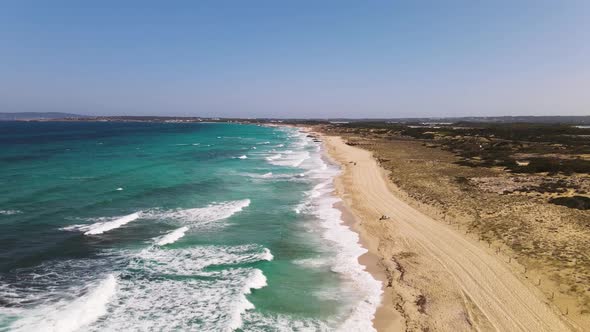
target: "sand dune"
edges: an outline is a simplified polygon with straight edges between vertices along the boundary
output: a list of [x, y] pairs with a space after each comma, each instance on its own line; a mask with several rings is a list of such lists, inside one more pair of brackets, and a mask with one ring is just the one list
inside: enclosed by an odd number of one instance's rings
[[[370, 152], [356, 147], [346, 145], [340, 137], [324, 137], [329, 155], [342, 164], [344, 171], [336, 183], [339, 193], [348, 207], [358, 219], [357, 229], [371, 252], [380, 258], [380, 262], [388, 277], [383, 307], [377, 314], [375, 325], [380, 330], [397, 330], [401, 328], [416, 330], [427, 328], [434, 330], [563, 331], [578, 329], [544, 299], [531, 283], [485, 246], [459, 232], [448, 225], [434, 220], [405, 203], [392, 193], [387, 175], [372, 157]], [[381, 215], [388, 215], [390, 220], [378, 220]]]

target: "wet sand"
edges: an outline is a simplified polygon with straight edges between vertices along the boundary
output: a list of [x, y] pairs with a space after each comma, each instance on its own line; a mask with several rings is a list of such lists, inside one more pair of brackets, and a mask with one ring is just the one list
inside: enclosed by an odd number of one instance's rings
[[[359, 257], [359, 263], [366, 267], [366, 271], [370, 273], [374, 278], [382, 283], [384, 292], [382, 296], [381, 304], [377, 310], [373, 323], [374, 327], [379, 331], [400, 331], [404, 330], [403, 318], [396, 310], [391, 299], [391, 293], [386, 291], [385, 287], [388, 283], [386, 272], [380, 263], [379, 257], [370, 251]], [[361, 230], [358, 220], [355, 217], [344, 204], [341, 202], [334, 205], [342, 212], [342, 219], [345, 225], [349, 226], [352, 230], [360, 234]], [[365, 240], [365, 237], [361, 236], [360, 241], [361, 246], [368, 249], [369, 242]]]

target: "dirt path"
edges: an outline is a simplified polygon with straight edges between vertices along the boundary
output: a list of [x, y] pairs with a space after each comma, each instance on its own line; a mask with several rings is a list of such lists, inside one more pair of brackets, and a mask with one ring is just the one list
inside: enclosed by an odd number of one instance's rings
[[[550, 307], [542, 296], [531, 284], [515, 274], [506, 263], [491, 251], [445, 224], [438, 222], [416, 210], [392, 194], [385, 172], [372, 157], [371, 152], [355, 147], [346, 145], [339, 137], [324, 137], [331, 156], [343, 165], [344, 172], [340, 179], [341, 197], [363, 224], [359, 225], [361, 235], [371, 244], [368, 249], [382, 258], [387, 269], [398, 252], [411, 252], [414, 257], [397, 279], [407, 281], [405, 286], [389, 285], [398, 294], [398, 309], [405, 318], [407, 329], [462, 330], [535, 331], [566, 331], [574, 329], [554, 308]], [[382, 215], [390, 216], [389, 220], [377, 220]], [[381, 330], [387, 330], [387, 324], [382, 324]]]

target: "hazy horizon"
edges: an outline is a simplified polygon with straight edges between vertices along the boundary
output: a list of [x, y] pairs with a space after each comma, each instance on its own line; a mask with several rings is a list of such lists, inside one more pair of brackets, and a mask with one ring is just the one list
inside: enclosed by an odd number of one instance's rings
[[416, 3], [408, 1], [389, 2], [305, 1], [277, 3], [272, 1], [240, 2], [225, 1], [181, 2], [173, 6], [151, 2], [104, 2], [91, 4], [63, 1], [51, 3], [15, 1], [0, 4], [0, 112], [63, 112], [87, 115], [151, 115], [170, 116], [310, 118], [386, 118], [419, 117], [590, 115], [590, 63], [590, 3], [586, 1], [497, 1], [485, 4], [462, 1]]
[[163, 114], [136, 114], [132, 115], [128, 114], [102, 114], [104, 115], [61, 112], [0, 112], [0, 115], [13, 114], [21, 115], [46, 114], [52, 114], [69, 116], [96, 117], [106, 118], [125, 117], [161, 117], [184, 118], [196, 118], [211, 119], [215, 118], [222, 119], [241, 119], [245, 120], [252, 119], [268, 119], [287, 120], [291, 119], [306, 120], [377, 120], [416, 119], [451, 119], [474, 118], [499, 118], [503, 117], [516, 118], [586, 118], [590, 117], [590, 115], [570, 115], [566, 114], [560, 115], [492, 115], [460, 116], [419, 116], [397, 117], [362, 117], [358, 116], [354, 117], [290, 117], [283, 116], [269, 117], [237, 117], [215, 116], [185, 115]]

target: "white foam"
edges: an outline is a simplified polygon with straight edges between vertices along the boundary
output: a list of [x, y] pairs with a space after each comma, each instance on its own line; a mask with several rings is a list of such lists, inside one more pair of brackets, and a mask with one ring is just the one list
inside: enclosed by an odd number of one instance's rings
[[59, 228], [59, 230], [66, 231], [84, 231], [88, 229], [89, 227], [89, 225], [85, 224], [76, 224], [74, 225], [67, 226], [65, 227]]
[[277, 154], [264, 158], [268, 161], [271, 161], [279, 159], [282, 157], [282, 154]]
[[141, 215], [142, 217], [149, 218], [154, 218], [171, 219], [182, 222], [191, 224], [198, 223], [202, 225], [211, 222], [228, 218], [236, 213], [241, 211], [250, 205], [250, 200], [248, 199], [231, 201], [213, 204], [201, 208], [183, 209], [164, 211], [157, 210], [147, 211]]
[[18, 210], [0, 210], [0, 215], [13, 215], [22, 213], [22, 211]]
[[264, 248], [263, 251], [263, 255], [261, 255], [261, 259], [268, 261], [272, 261], [274, 258], [274, 257], [268, 248]]
[[[258, 269], [254, 269], [250, 276], [249, 277], [243, 288], [243, 294], [251, 294], [251, 290], [254, 289], [259, 289], [264, 287], [267, 286], [267, 280], [262, 271]], [[255, 308], [253, 307], [255, 306], [251, 305], [251, 309]]]
[[119, 191], [121, 191], [125, 190], [121, 187], [120, 187], [115, 190]]
[[328, 326], [325, 322], [318, 319], [306, 319], [296, 316], [281, 314], [266, 314], [255, 311], [247, 311], [242, 316], [247, 323], [244, 330], [251, 331], [274, 331], [281, 332], [304, 331], [325, 332], [334, 331], [334, 328]]
[[298, 167], [307, 159], [311, 157], [308, 151], [299, 151], [297, 152], [285, 152], [284, 151], [285, 155], [279, 154], [266, 158], [269, 163], [276, 166]]
[[165, 235], [160, 237], [156, 240], [156, 244], [160, 246], [165, 246], [163, 245], [171, 244], [183, 237], [188, 230], [189, 228], [185, 226], [182, 227], [177, 229]]
[[60, 230], [69, 231], [80, 231], [87, 235], [98, 235], [115, 229], [140, 218], [145, 219], [168, 219], [192, 225], [199, 225], [203, 226], [212, 222], [228, 218], [250, 205], [250, 199], [230, 201], [219, 203], [210, 204], [206, 207], [189, 209], [165, 210], [155, 209], [146, 211], [142, 211], [113, 219], [111, 218], [96, 218], [97, 222], [90, 224], [78, 224], [60, 228]]
[[236, 158], [240, 159], [245, 159], [249, 158], [245, 155], [243, 155]]
[[87, 330], [94, 331], [232, 331], [242, 326], [242, 316], [246, 311], [255, 308], [245, 297], [254, 289], [263, 288], [266, 284], [266, 279], [260, 270], [254, 269], [234, 269], [212, 273], [210, 278], [179, 280], [175, 278], [145, 278], [122, 281], [121, 290], [117, 297], [118, 305], [112, 307], [107, 317], [93, 325]]
[[243, 326], [242, 314], [248, 310], [251, 310], [255, 308], [254, 306], [246, 297], [247, 294], [251, 294], [251, 289], [259, 289], [264, 287], [268, 284], [266, 278], [260, 269], [254, 269], [250, 274], [245, 282], [238, 300], [234, 303], [234, 307], [232, 311], [231, 316], [228, 327], [232, 331], [239, 328]]
[[266, 286], [266, 279], [261, 270], [250, 268], [233, 268], [205, 270], [205, 267], [222, 264], [244, 264], [271, 259], [269, 250], [256, 245], [218, 246], [195, 247], [183, 249], [167, 249], [154, 247], [129, 255], [136, 256], [130, 261], [129, 271], [140, 271], [138, 275], [130, 274], [130, 278], [121, 280], [116, 300], [109, 309], [109, 315], [93, 324], [88, 331], [159, 331], [166, 330], [199, 331], [231, 331], [242, 326], [242, 315], [255, 306], [245, 297], [254, 290]]
[[272, 172], [268, 172], [263, 174], [255, 173], [239, 173], [239, 175], [244, 176], [245, 176], [256, 179], [268, 179], [273, 178], [273, 174]]
[[95, 235], [102, 234], [111, 230], [116, 229], [137, 219], [141, 216], [140, 212], [136, 212], [125, 216], [119, 217], [113, 220], [105, 222], [101, 222], [90, 225], [88, 227], [84, 234], [87, 235]]
[[157, 247], [146, 249], [135, 255], [136, 259], [131, 264], [131, 268], [146, 269], [153, 273], [163, 274], [186, 275], [191, 275], [209, 266], [233, 265], [251, 263], [262, 261], [270, 261], [274, 258], [269, 249], [254, 245], [244, 245], [240, 246], [203, 246], [169, 250]]
[[318, 268], [327, 266], [331, 263], [329, 260], [321, 258], [307, 258], [305, 259], [300, 259], [293, 261], [294, 264], [306, 267], [313, 268]]
[[[303, 212], [313, 214], [319, 219], [323, 232], [322, 237], [329, 241], [334, 247], [335, 256], [329, 261], [325, 261], [313, 259], [297, 261], [294, 263], [312, 267], [318, 267], [327, 263], [333, 271], [341, 275], [347, 283], [345, 290], [352, 294], [346, 318], [336, 323], [338, 331], [374, 331], [372, 324], [375, 312], [381, 301], [382, 287], [381, 283], [373, 278], [358, 261], [359, 257], [368, 251], [359, 244], [359, 236], [343, 223], [341, 216], [341, 211], [333, 206], [341, 200], [332, 195], [334, 190], [333, 179], [340, 172], [339, 168], [327, 164], [322, 157], [321, 145], [313, 142], [303, 133], [299, 133], [291, 136], [298, 140], [294, 145], [301, 149], [309, 150], [308, 144], [312, 144], [315, 148], [307, 158], [300, 162], [295, 157], [291, 160], [299, 162], [296, 167], [307, 169], [305, 175], [316, 184], [307, 194], [304, 200], [294, 208], [297, 213]], [[302, 152], [294, 152], [291, 156], [298, 156]]]
[[24, 313], [24, 317], [16, 321], [10, 328], [14, 331], [27, 331], [68, 332], [78, 330], [92, 323], [107, 313], [107, 305], [116, 293], [117, 285], [117, 280], [113, 275], [109, 275], [108, 277], [100, 282], [84, 295], [70, 302], [62, 301], [52, 304], [44, 305], [40, 307]]
[[242, 176], [246, 176], [253, 179], [262, 180], [272, 179], [274, 181], [280, 181], [299, 182], [306, 181], [304, 178], [306, 174], [300, 173], [302, 174], [288, 174], [290, 173], [282, 174], [276, 174], [272, 172], [262, 173], [264, 174], [256, 173], [249, 173], [243, 172], [245, 173], [236, 173]]
[[360, 246], [358, 234], [354, 232], [348, 227], [342, 224], [341, 217], [341, 212], [333, 207], [334, 203], [339, 202], [339, 199], [325, 197], [320, 199], [319, 208], [317, 212], [322, 221], [322, 225], [326, 230], [324, 234], [325, 238], [332, 241], [337, 244], [338, 249], [332, 269], [335, 272], [339, 273], [352, 282], [351, 284], [356, 292], [359, 294], [359, 300], [352, 306], [350, 314], [340, 327], [341, 330], [350, 331], [374, 331], [372, 324], [375, 312], [380, 303], [382, 294], [381, 283], [373, 278], [358, 261], [359, 257], [368, 251]]

